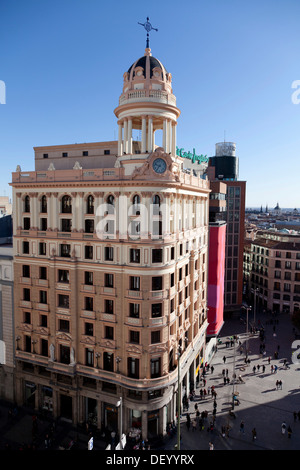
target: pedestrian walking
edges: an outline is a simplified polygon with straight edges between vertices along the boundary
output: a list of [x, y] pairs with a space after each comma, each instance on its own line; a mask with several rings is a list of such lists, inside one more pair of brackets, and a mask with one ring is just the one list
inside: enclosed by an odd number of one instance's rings
[[253, 428], [252, 431], [252, 439], [253, 441], [257, 439], [257, 435], [256, 428]]
[[212, 374], [214, 370], [214, 366], [211, 366], [211, 372]]
[[265, 365], [262, 366], [263, 374], [265, 371]]
[[284, 435], [286, 431], [286, 424], [284, 421], [281, 426], [281, 433]]
[[244, 435], [245, 432], [244, 427], [244, 421], [241, 421], [240, 426], [240, 433], [241, 431]]
[[270, 364], [271, 359], [272, 358], [268, 357], [268, 363]]
[[223, 359], [224, 365], [226, 362], [226, 357], [224, 355]]
[[224, 375], [224, 385], [226, 385], [227, 381], [226, 377]]
[[256, 371], [256, 367], [254, 366], [253, 366], [253, 371], [254, 375]]
[[210, 442], [209, 445], [209, 450], [214, 450], [214, 446], [213, 443]]

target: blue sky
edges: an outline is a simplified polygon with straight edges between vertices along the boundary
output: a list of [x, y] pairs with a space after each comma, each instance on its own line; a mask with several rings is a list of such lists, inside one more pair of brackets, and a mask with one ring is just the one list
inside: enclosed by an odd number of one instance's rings
[[122, 90], [123, 74], [135, 60], [144, 54], [146, 34], [138, 22], [145, 23], [147, 15], [158, 32], [151, 32], [150, 43], [153, 56], [161, 60], [173, 78], [173, 91], [177, 98], [177, 104], [181, 111], [177, 128], [177, 145], [200, 154], [214, 155], [215, 143], [225, 140], [236, 142], [240, 168], [239, 179], [247, 181], [247, 207], [263, 206], [300, 207], [299, 177], [300, 173], [300, 104], [292, 103], [292, 82], [300, 79], [300, 2], [296, 0], [154, 0], [150, 2], [113, 0], [109, 2], [100, 0], [0, 0], [0, 79], [6, 84], [6, 104], [0, 104], [0, 194], [11, 195], [11, 173], [20, 163], [22, 170], [34, 170], [34, 146], [113, 140], [117, 138], [117, 122], [113, 112]]

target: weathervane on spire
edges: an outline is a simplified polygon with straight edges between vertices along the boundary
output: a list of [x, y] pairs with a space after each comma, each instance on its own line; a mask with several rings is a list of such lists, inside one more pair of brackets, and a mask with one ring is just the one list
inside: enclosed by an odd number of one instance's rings
[[147, 32], [146, 48], [150, 49], [149, 48], [149, 32], [152, 30], [158, 31], [158, 29], [152, 27], [151, 23], [149, 21], [149, 17], [147, 17], [147, 22], [143, 24], [138, 22], [138, 24], [142, 25], [145, 29]]

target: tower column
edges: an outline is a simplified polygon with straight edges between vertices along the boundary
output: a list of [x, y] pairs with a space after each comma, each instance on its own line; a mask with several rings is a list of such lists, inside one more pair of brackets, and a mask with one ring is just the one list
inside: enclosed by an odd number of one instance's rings
[[172, 121], [172, 147], [171, 152], [173, 156], [176, 156], [176, 130], [177, 122], [173, 121]]
[[146, 120], [146, 116], [142, 116], [142, 136], [141, 149], [141, 153], [145, 153], [146, 151]]
[[164, 150], [167, 151], [167, 125], [167, 121], [168, 120], [164, 119], [163, 124], [163, 137], [162, 142]]
[[128, 126], [127, 130], [128, 134], [127, 139], [128, 143], [127, 144], [127, 150], [129, 154], [132, 154], [132, 118], [129, 118], [128, 121]]
[[124, 138], [123, 151], [126, 153], [128, 153], [128, 123], [127, 119], [125, 119], [124, 124]]
[[153, 117], [151, 116], [149, 116], [148, 121], [148, 151], [150, 154], [153, 150]]
[[118, 121], [118, 154], [119, 156], [122, 155], [123, 151], [122, 135], [123, 125], [122, 121]]

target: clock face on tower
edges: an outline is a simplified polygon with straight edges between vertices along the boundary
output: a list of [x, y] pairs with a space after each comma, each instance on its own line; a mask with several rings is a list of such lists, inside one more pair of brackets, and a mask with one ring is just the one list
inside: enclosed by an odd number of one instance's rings
[[156, 173], [161, 174], [165, 172], [167, 167], [165, 160], [161, 158], [158, 158], [154, 160], [152, 165], [153, 167], [153, 169]]

